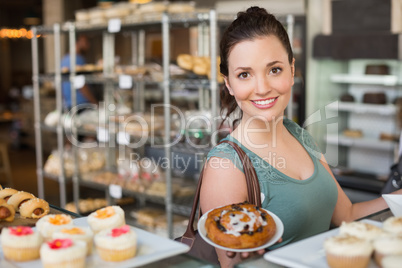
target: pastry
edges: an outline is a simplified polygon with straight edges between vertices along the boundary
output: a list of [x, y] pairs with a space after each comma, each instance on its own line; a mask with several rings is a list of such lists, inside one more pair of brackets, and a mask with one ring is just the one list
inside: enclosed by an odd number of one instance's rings
[[0, 221], [12, 222], [14, 220], [15, 214], [15, 210], [13, 206], [7, 203], [4, 199], [0, 199]]
[[173, 3], [169, 3], [167, 10], [170, 13], [190, 13], [195, 11], [194, 3], [193, 2], [187, 3], [183, 2], [179, 3], [177, 3], [171, 2]]
[[118, 206], [109, 206], [104, 208], [97, 210], [89, 215], [87, 219], [89, 225], [94, 233], [97, 233], [102, 230], [110, 228], [116, 228], [125, 225], [125, 216], [124, 212], [122, 208]]
[[206, 231], [208, 238], [217, 244], [225, 247], [241, 249], [242, 248], [254, 248], [265, 244], [273, 237], [276, 231], [276, 225], [274, 219], [265, 211], [258, 207], [247, 202], [229, 205], [217, 208], [209, 212], [205, 224]]
[[195, 74], [200, 75], [207, 75], [210, 69], [210, 59], [207, 57], [194, 57], [193, 62], [193, 66], [192, 70]]
[[402, 255], [402, 236], [385, 235], [378, 238], [373, 241], [374, 253], [374, 258], [376, 263], [381, 267], [381, 265], [383, 258], [387, 256], [398, 255]]
[[178, 66], [186, 70], [192, 70], [193, 66], [193, 57], [191, 55], [187, 54], [179, 54], [177, 58], [177, 62]]
[[384, 64], [380, 64], [376, 65], [372, 64], [374, 65], [367, 65], [365, 69], [365, 74], [378, 75], [388, 75], [389, 73], [389, 66]]
[[382, 261], [381, 266], [382, 264], [382, 268], [399, 268], [401, 267], [402, 259], [402, 255], [394, 255], [392, 256], [388, 256], [383, 258]]
[[52, 238], [55, 239], [63, 239], [68, 238], [74, 240], [74, 241], [79, 240], [85, 242], [87, 246], [87, 256], [91, 254], [92, 253], [93, 243], [93, 234], [92, 230], [88, 227], [80, 227], [72, 226], [70, 227], [64, 228], [60, 230], [53, 233]]
[[32, 218], [36, 219], [41, 218], [49, 213], [50, 209], [48, 202], [42, 199], [37, 198], [33, 198], [21, 204], [19, 211], [21, 217], [26, 218]]
[[342, 235], [349, 235], [356, 236], [356, 237], [370, 241], [372, 241], [376, 238], [384, 234], [384, 232], [381, 228], [371, 224], [359, 221], [356, 221], [352, 222], [342, 222], [339, 228], [339, 233]]
[[324, 249], [326, 254], [326, 258], [329, 268], [366, 268], [369, 264], [371, 255], [373, 251], [373, 248], [371, 244], [368, 240], [348, 235], [341, 235], [328, 238], [324, 241]]
[[71, 216], [64, 214], [51, 214], [43, 217], [36, 222], [36, 227], [39, 232], [45, 240], [46, 241], [48, 241], [52, 239], [52, 237], [53, 233], [62, 229], [74, 226]]
[[347, 94], [343, 94], [340, 98], [341, 101], [344, 102], [354, 102], [355, 100], [354, 96], [350, 94], [346, 93]]
[[31, 227], [23, 226], [16, 226], [14, 227], [6, 227], [2, 229], [1, 238], [1, 243], [4, 256], [6, 259], [19, 262], [25, 261], [29, 261], [39, 259], [39, 253], [40, 247], [42, 243], [42, 238], [37, 231], [34, 231]]
[[83, 268], [85, 267], [86, 249], [86, 243], [82, 241], [74, 241], [70, 239], [55, 239], [41, 245], [40, 252], [40, 257], [44, 268], [57, 268], [66, 267]]
[[346, 129], [343, 131], [343, 135], [347, 137], [358, 138], [362, 137], [363, 136], [363, 132], [361, 130], [355, 129]]
[[5, 188], [1, 190], [0, 191], [0, 198], [4, 199], [6, 202], [11, 196], [12, 195], [18, 192], [17, 190], [10, 188]]
[[116, 228], [111, 228], [103, 230], [94, 236], [94, 241], [98, 255], [99, 254], [100, 258], [106, 261], [121, 261], [129, 259], [134, 257], [136, 253], [137, 242], [137, 238], [136, 234], [128, 225], [124, 225], [124, 226]]
[[363, 103], [372, 104], [386, 104], [386, 97], [385, 93], [365, 93], [363, 96]]
[[7, 203], [13, 206], [16, 212], [19, 212], [19, 209], [22, 204], [27, 201], [36, 197], [32, 194], [24, 191], [19, 191], [11, 196], [8, 200]]
[[383, 224], [383, 228], [386, 232], [402, 236], [402, 216], [396, 217], [396, 215], [385, 220]]

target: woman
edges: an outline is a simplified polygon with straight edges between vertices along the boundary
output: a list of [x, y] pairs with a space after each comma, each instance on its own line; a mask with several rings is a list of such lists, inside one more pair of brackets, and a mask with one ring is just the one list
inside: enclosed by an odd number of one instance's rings
[[[284, 224], [284, 233], [281, 242], [273, 247], [278, 247], [316, 234], [328, 230], [331, 223], [337, 226], [343, 221], [351, 221], [386, 208], [386, 202], [381, 198], [356, 204], [352, 204], [337, 182], [323, 156], [310, 135], [291, 120], [284, 118], [284, 111], [290, 99], [295, 70], [292, 49], [285, 29], [275, 17], [261, 8], [251, 7], [245, 12], [239, 12], [236, 20], [227, 28], [220, 43], [221, 57], [220, 69], [225, 81], [226, 89], [221, 93], [222, 109], [227, 109], [226, 119], [238, 108], [242, 111], [239, 123], [230, 135], [225, 138], [235, 142], [247, 153], [253, 163], [260, 183], [262, 202], [262, 207], [276, 214]], [[229, 144], [220, 144], [211, 150], [208, 156], [204, 174], [200, 200], [201, 208], [204, 212], [219, 206], [247, 201], [246, 184], [243, 169], [236, 153]], [[240, 260], [239, 254], [233, 258], [233, 254], [216, 249], [222, 267], [231, 266]]]

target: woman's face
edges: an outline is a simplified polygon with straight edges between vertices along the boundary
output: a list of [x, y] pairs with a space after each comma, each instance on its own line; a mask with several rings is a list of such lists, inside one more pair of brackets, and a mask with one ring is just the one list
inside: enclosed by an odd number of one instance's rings
[[239, 106], [243, 112], [243, 121], [253, 118], [263, 119], [268, 121], [275, 120], [282, 116], [291, 96], [291, 88], [294, 83], [294, 60], [291, 65], [288, 60], [288, 55], [282, 44], [276, 36], [271, 35], [251, 40], [243, 41], [235, 45], [232, 49], [228, 57], [228, 77], [225, 78], [225, 82], [230, 94], [234, 96]]

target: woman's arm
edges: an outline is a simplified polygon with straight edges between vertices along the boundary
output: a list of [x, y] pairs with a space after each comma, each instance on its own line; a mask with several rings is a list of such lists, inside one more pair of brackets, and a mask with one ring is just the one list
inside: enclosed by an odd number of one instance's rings
[[[352, 203], [340, 186], [324, 158], [323, 156], [320, 161], [330, 174], [333, 178], [337, 186], [338, 192], [338, 198], [333, 215], [331, 220], [334, 225], [338, 226], [344, 221], [349, 222], [360, 218], [374, 213], [387, 208], [388, 206], [383, 198], [381, 197], [368, 201], [352, 204]], [[402, 190], [399, 190], [393, 193], [396, 194], [402, 194]]]
[[[202, 181], [200, 197], [200, 204], [202, 212], [206, 212], [211, 209], [221, 206], [235, 203], [239, 203], [247, 200], [247, 186], [244, 173], [237, 168], [235, 166], [230, 160], [216, 157], [211, 157], [206, 164]], [[241, 260], [239, 253], [234, 258], [230, 258], [226, 255], [226, 251], [217, 249], [217, 252], [221, 267], [232, 267], [233, 265]]]

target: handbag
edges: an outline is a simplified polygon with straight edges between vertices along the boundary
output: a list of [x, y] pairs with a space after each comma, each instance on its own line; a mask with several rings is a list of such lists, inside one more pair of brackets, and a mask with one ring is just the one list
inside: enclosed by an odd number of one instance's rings
[[[194, 229], [194, 221], [198, 206], [204, 168], [201, 171], [195, 194], [188, 224], [185, 232], [182, 236], [175, 239], [177, 241], [184, 243], [190, 247], [188, 254], [199, 259], [206, 261], [212, 264], [220, 264], [214, 247], [202, 239], [197, 230]], [[247, 154], [235, 143], [231, 141], [225, 140], [219, 143], [228, 143], [235, 149], [243, 165], [247, 185], [248, 199], [247, 201], [260, 207], [261, 205], [261, 194], [258, 179], [254, 168]], [[199, 217], [201, 217], [201, 211], [199, 208]]]
[[381, 194], [387, 194], [397, 190], [402, 189], [402, 155], [399, 159], [398, 163], [393, 164], [390, 169], [390, 173], [386, 182], [384, 186], [381, 191]]

